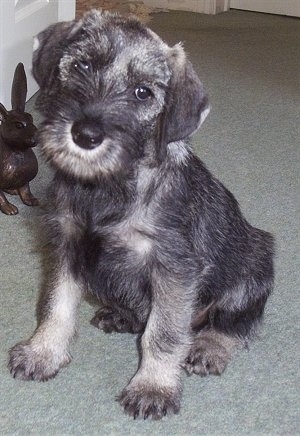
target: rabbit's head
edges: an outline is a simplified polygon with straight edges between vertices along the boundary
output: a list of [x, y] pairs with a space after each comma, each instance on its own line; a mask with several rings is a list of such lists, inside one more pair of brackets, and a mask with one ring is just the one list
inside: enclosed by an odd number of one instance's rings
[[25, 106], [27, 91], [27, 82], [23, 64], [19, 63], [16, 68], [13, 81], [11, 96], [12, 110], [8, 111], [0, 102], [0, 135], [3, 142], [12, 148], [18, 150], [23, 150], [32, 147], [36, 145], [35, 135], [37, 130], [33, 123], [33, 119], [31, 115], [25, 112]]

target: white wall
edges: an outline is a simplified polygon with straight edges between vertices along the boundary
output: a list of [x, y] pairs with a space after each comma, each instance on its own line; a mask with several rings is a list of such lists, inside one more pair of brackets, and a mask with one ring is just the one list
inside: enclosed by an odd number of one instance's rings
[[11, 109], [10, 99], [11, 89], [11, 85], [15, 68], [19, 62], [23, 62], [27, 76], [28, 88], [27, 100], [38, 90], [37, 85], [31, 75], [32, 42], [33, 36], [54, 22], [73, 19], [75, 15], [75, 0], [0, 0], [0, 102], [4, 104], [7, 109]]

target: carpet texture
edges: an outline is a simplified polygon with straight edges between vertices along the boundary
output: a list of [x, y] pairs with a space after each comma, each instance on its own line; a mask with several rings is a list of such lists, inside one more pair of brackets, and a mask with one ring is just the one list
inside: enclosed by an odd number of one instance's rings
[[[149, 25], [171, 44], [181, 40], [210, 94], [212, 111], [201, 130], [193, 138], [194, 148], [210, 169], [236, 196], [246, 217], [254, 225], [274, 233], [277, 244], [275, 290], [267, 305], [265, 322], [259, 339], [250, 346], [250, 351], [239, 352], [223, 376], [203, 378], [195, 376], [183, 378], [184, 387], [181, 414], [155, 422], [135, 421], [125, 416], [115, 399], [137, 368], [136, 338], [130, 335], [104, 335], [88, 323], [95, 309], [85, 301], [81, 307], [79, 336], [72, 349], [74, 360], [55, 379], [46, 383], [23, 382], [12, 379], [7, 369], [7, 350], [18, 341], [28, 337], [35, 327], [35, 306], [38, 289], [42, 279], [40, 248], [34, 239], [39, 210], [24, 206], [17, 198], [10, 198], [19, 208], [19, 216], [9, 217], [1, 214], [0, 317], [1, 376], [0, 435], [278, 435], [299, 435], [299, 306], [299, 213], [300, 39], [300, 20], [291, 18], [235, 11], [221, 15], [213, 16], [179, 12], [156, 14]], [[39, 174], [31, 184], [33, 193], [45, 202], [45, 189], [52, 175], [39, 156]], [[39, 121], [31, 100], [27, 107]]]

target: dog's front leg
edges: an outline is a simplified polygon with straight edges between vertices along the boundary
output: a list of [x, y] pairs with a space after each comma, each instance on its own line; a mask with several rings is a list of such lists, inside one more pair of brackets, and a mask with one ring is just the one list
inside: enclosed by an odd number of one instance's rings
[[76, 315], [81, 297], [81, 290], [78, 284], [74, 280], [68, 270], [67, 265], [62, 265], [56, 273], [53, 282], [51, 290], [47, 293], [47, 297], [42, 309], [43, 309], [42, 320], [33, 335], [29, 340], [18, 343], [10, 350], [9, 368], [12, 375], [17, 378], [24, 380], [33, 380], [44, 381], [54, 377], [61, 367], [65, 366], [70, 362], [71, 358], [69, 351], [69, 344], [75, 333], [76, 325]]
[[119, 400], [126, 413], [135, 417], [159, 419], [168, 413], [177, 413], [180, 407], [181, 391], [181, 384], [180, 380], [181, 364], [188, 352], [191, 343], [190, 338], [190, 329], [192, 306], [192, 294], [177, 283], [160, 279], [155, 285], [153, 293], [152, 307], [141, 342], [142, 357], [139, 369], [128, 385], [120, 395]]

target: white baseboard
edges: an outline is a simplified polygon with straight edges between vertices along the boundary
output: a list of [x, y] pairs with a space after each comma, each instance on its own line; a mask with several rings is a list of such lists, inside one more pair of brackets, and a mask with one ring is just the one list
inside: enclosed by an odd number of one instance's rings
[[150, 7], [161, 8], [173, 10], [178, 10], [189, 11], [193, 12], [211, 14], [215, 14], [229, 10], [229, 0], [142, 0], [146, 5]]

